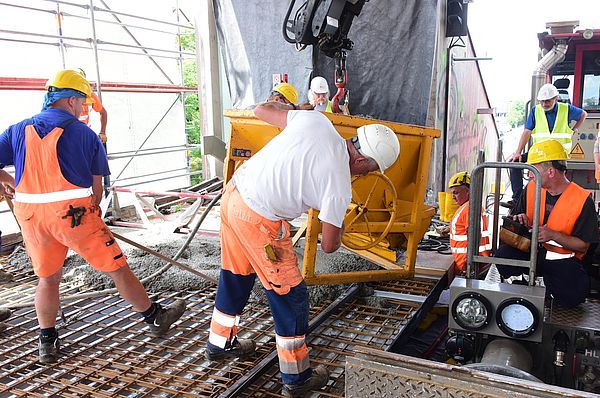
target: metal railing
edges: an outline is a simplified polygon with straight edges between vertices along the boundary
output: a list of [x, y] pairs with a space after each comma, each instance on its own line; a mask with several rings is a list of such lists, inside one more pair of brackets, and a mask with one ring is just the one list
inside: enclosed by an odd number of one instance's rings
[[[517, 266], [529, 269], [529, 284], [533, 285], [535, 282], [537, 255], [538, 232], [541, 190], [541, 174], [536, 168], [529, 164], [519, 163], [487, 162], [474, 167], [471, 177], [469, 207], [469, 222], [467, 236], [468, 236], [466, 277], [471, 278], [476, 277], [475, 272], [475, 263], [494, 264]], [[483, 185], [483, 175], [485, 169], [500, 169], [502, 168], [509, 168], [527, 170], [533, 173], [535, 181], [535, 192], [533, 222], [530, 256], [529, 261], [517, 260], [495, 257], [478, 256], [481, 237], [481, 216]], [[497, 218], [499, 215], [496, 211], [493, 218]]]

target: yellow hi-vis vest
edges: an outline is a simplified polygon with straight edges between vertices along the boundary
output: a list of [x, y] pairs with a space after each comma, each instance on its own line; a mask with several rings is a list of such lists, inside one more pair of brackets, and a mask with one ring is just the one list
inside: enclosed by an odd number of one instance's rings
[[543, 108], [539, 105], [535, 107], [535, 127], [532, 131], [532, 136], [533, 144], [551, 139], [556, 140], [562, 144], [567, 154], [570, 154], [572, 146], [572, 137], [573, 131], [568, 124], [568, 105], [564, 103], [557, 103], [557, 115], [553, 130], [550, 132], [545, 112]]

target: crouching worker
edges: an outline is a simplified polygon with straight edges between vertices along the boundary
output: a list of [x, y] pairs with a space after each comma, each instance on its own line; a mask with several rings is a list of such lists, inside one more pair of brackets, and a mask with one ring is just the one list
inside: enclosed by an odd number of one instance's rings
[[373, 124], [358, 128], [358, 137], [345, 140], [340, 136], [326, 116], [317, 111], [302, 110], [294, 111], [291, 105], [274, 102], [268, 102], [257, 106], [254, 112], [258, 118], [284, 130], [241, 166], [226, 187], [221, 203], [221, 231], [222, 265], [206, 353], [209, 360], [250, 356], [256, 351], [253, 340], [237, 338], [238, 323], [257, 276], [265, 289], [275, 326], [277, 351], [283, 385], [282, 394], [287, 397], [302, 397], [311, 390], [320, 389], [328, 383], [329, 375], [326, 367], [311, 368], [305, 337], [308, 330], [309, 307], [307, 289], [298, 267], [297, 258], [291, 242], [289, 220], [296, 218], [311, 208], [318, 209], [322, 227], [321, 249], [328, 253], [336, 251], [340, 246], [344, 229], [343, 220], [352, 196], [351, 175], [363, 175], [376, 170], [384, 171], [396, 161], [401, 147], [396, 136], [387, 126]]
[[35, 308], [40, 329], [39, 346], [39, 360], [43, 363], [57, 362], [60, 341], [55, 326], [60, 303], [59, 292], [63, 263], [69, 248], [78, 253], [97, 270], [107, 273], [113, 280], [121, 296], [143, 316], [154, 336], [163, 336], [185, 310], [185, 301], [178, 301], [168, 308], [151, 302], [144, 288], [128, 266], [125, 257], [111, 233], [100, 217], [99, 203], [102, 197], [102, 177], [110, 174], [107, 157], [99, 137], [78, 118], [86, 101], [91, 99], [91, 88], [87, 80], [78, 72], [71, 70], [61, 70], [49, 81], [42, 112], [10, 127], [0, 135], [0, 167], [15, 165], [14, 200], [15, 215], [21, 228], [23, 239], [35, 273], [39, 279], [35, 295]]
[[[592, 243], [599, 242], [598, 223], [593, 201], [589, 192], [565, 178], [567, 155], [562, 145], [557, 140], [548, 140], [533, 145], [530, 149], [527, 162], [535, 167], [541, 173], [540, 226], [532, 226], [535, 190], [535, 184], [530, 181], [513, 212], [513, 219], [529, 228], [538, 227], [538, 239], [541, 246], [538, 250], [537, 275], [542, 276], [548, 293], [560, 304], [567, 307], [573, 307], [585, 301], [589, 290], [589, 280], [582, 263], [583, 258]], [[528, 260], [531, 254], [502, 243], [494, 256], [522, 260]], [[506, 278], [527, 273], [526, 269], [513, 266], [498, 265], [501, 276]]]
[[[450, 241], [451, 251], [454, 258], [455, 267], [454, 271], [455, 275], [464, 275], [466, 271], [466, 266], [468, 239], [467, 235], [469, 222], [470, 176], [468, 172], [459, 172], [452, 176], [449, 182], [448, 187], [453, 199], [459, 207], [451, 221], [450, 226]], [[488, 228], [488, 220], [482, 209], [481, 222], [481, 237], [478, 256], [489, 256], [492, 247], [490, 238], [491, 234]]]

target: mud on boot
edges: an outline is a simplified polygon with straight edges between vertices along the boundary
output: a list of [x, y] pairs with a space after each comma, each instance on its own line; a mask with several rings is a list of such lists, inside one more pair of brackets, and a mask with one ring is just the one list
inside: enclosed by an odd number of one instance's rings
[[154, 320], [150, 325], [150, 330], [154, 336], [161, 337], [165, 335], [168, 331], [173, 323], [177, 321], [182, 315], [185, 311], [186, 307], [186, 302], [183, 300], [178, 300], [170, 305], [165, 307], [161, 307], [158, 311]]
[[313, 369], [311, 377], [302, 383], [290, 385], [288, 384], [284, 384], [282, 391], [283, 396], [290, 398], [299, 398], [303, 397], [311, 391], [314, 390], [318, 390], [327, 385], [329, 378], [329, 372], [325, 366], [319, 365], [317, 368]]
[[60, 349], [60, 345], [58, 336], [53, 340], [43, 342], [41, 338], [39, 340], [39, 362], [43, 364], [48, 364], [57, 362]]
[[225, 359], [246, 358], [253, 355], [256, 349], [256, 345], [254, 341], [250, 339], [239, 339], [235, 338], [232, 343], [231, 346], [225, 349], [212, 350], [207, 346], [205, 353], [205, 357], [209, 360], [213, 361], [217, 361]]

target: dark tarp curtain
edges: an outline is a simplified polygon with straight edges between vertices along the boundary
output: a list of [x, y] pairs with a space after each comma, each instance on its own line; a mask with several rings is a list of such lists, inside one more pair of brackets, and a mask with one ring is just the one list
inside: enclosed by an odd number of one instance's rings
[[[347, 64], [348, 78], [347, 87], [350, 91], [350, 110], [352, 114], [366, 115], [379, 119], [425, 126], [431, 87], [437, 23], [437, 0], [371, 0], [365, 4], [361, 13], [354, 21], [348, 36], [355, 44], [354, 49], [348, 52]], [[311, 47], [299, 52], [282, 38], [282, 26], [289, 2], [281, 0], [215, 0], [214, 5], [221, 50], [233, 105], [236, 108], [243, 108], [266, 99], [272, 87], [272, 73], [287, 73], [290, 82], [298, 89], [301, 101], [305, 99], [312, 73], [325, 77], [329, 83], [331, 95], [335, 93], [333, 60], [316, 51], [314, 55]], [[297, 6], [303, 3], [299, 0]]]

